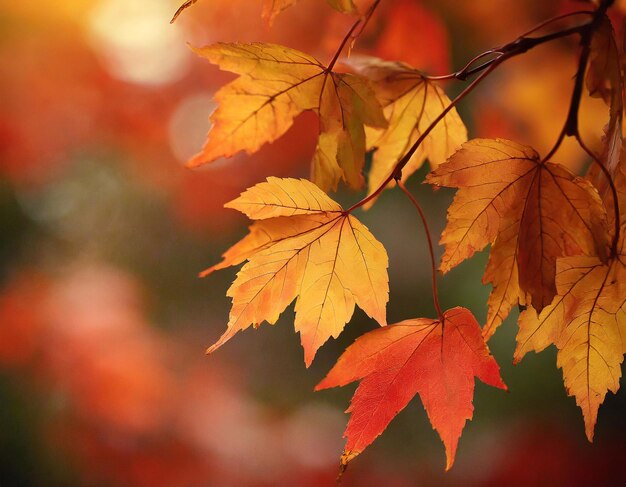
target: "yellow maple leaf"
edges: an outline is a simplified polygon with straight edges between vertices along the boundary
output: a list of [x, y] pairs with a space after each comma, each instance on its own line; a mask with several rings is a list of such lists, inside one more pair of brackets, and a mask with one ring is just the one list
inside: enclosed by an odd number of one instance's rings
[[189, 161], [188, 166], [198, 166], [222, 157], [229, 157], [241, 151], [253, 154], [263, 145], [281, 137], [291, 126], [295, 117], [305, 110], [312, 110], [320, 116], [320, 134], [312, 165], [313, 181], [325, 190], [334, 189], [342, 178], [351, 188], [360, 188], [363, 183], [362, 171], [365, 152], [364, 124], [383, 128], [388, 124], [367, 80], [357, 75], [333, 73], [310, 55], [286, 47], [270, 44], [235, 44], [219, 43], [195, 50], [196, 53], [225, 70], [238, 74], [238, 78], [221, 88], [215, 95], [218, 107], [211, 116], [212, 126], [203, 150]]
[[[371, 80], [389, 123], [387, 128], [366, 127], [367, 148], [374, 151], [371, 168], [368, 177], [368, 189], [369, 195], [377, 190], [414, 143], [450, 103], [449, 98], [437, 84], [427, 79], [417, 70], [404, 63], [383, 61], [377, 58], [361, 56], [355, 56], [345, 63]], [[448, 159], [467, 139], [467, 130], [454, 107], [425, 138], [402, 172], [403, 182], [424, 164], [427, 159], [433, 170]], [[392, 180], [387, 187], [391, 187], [396, 183]], [[372, 205], [375, 200], [371, 200], [367, 207]]]
[[445, 163], [430, 174], [427, 179], [431, 184], [459, 188], [448, 211], [448, 224], [441, 237], [445, 250], [440, 267], [441, 271], [446, 272], [487, 245], [493, 244], [483, 282], [493, 284], [493, 289], [488, 302], [488, 317], [484, 332], [486, 337], [490, 337], [516, 302], [530, 303], [539, 311], [551, 302], [556, 293], [555, 277], [557, 257], [582, 254], [604, 255], [607, 246], [606, 213], [597, 192], [589, 182], [574, 175], [560, 165], [541, 161], [537, 153], [531, 148], [506, 140], [475, 139], [468, 142]]
[[564, 382], [569, 395], [574, 396], [583, 413], [587, 438], [592, 441], [598, 410], [608, 391], [618, 392], [621, 367], [626, 346], [626, 253], [610, 260], [606, 265], [595, 257], [577, 256], [558, 259], [556, 279], [558, 294], [550, 305], [544, 308], [539, 315], [531, 308], [526, 310], [520, 315], [516, 349], [514, 357], [515, 363], [519, 362], [528, 351], [540, 351], [554, 343], [558, 349], [557, 366], [563, 369]]
[[256, 221], [251, 227], [248, 235], [225, 253], [223, 261], [202, 274], [207, 275], [216, 270], [247, 261], [226, 294], [233, 299], [227, 330], [208, 351], [213, 352], [239, 331], [266, 321], [273, 324], [288, 305], [297, 297], [295, 308], [295, 329], [300, 332], [307, 367], [311, 363], [318, 348], [331, 337], [337, 337], [351, 317], [356, 303], [382, 326], [386, 325], [386, 306], [389, 291], [387, 270], [388, 258], [384, 248], [363, 224], [349, 214], [311, 182], [306, 180], [271, 178], [253, 187], [225, 206], [241, 211]]

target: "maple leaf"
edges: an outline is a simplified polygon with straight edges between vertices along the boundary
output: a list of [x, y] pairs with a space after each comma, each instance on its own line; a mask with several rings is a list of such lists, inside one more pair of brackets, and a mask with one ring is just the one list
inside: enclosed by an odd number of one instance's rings
[[617, 392], [621, 373], [621, 365], [626, 348], [626, 253], [622, 254], [605, 264], [595, 257], [577, 256], [558, 259], [556, 281], [558, 293], [554, 301], [539, 314], [529, 308], [520, 315], [516, 349], [513, 361], [517, 364], [528, 351], [540, 351], [554, 343], [557, 348], [557, 366], [563, 369], [564, 383], [569, 395], [574, 396], [583, 413], [587, 438], [592, 441], [599, 407], [603, 402], [608, 391]]
[[295, 329], [300, 332], [307, 367], [311, 364], [316, 352], [331, 336], [336, 338], [350, 319], [356, 303], [382, 326], [386, 326], [386, 306], [389, 291], [387, 270], [388, 258], [384, 248], [363, 224], [346, 212], [315, 185], [306, 180], [270, 178], [265, 182], [259, 183], [225, 206], [240, 211], [256, 221], [251, 227], [248, 235], [225, 253], [222, 262], [208, 269], [201, 275], [207, 275], [216, 270], [239, 264], [247, 260], [226, 294], [233, 299], [227, 331], [207, 351], [212, 353], [238, 332], [266, 321], [273, 324], [288, 305], [297, 297], [295, 308]]
[[189, 161], [188, 165], [193, 167], [207, 163], [221, 157], [229, 157], [240, 151], [255, 152], [263, 145], [282, 136], [293, 123], [294, 118], [305, 110], [314, 110], [320, 117], [320, 134], [312, 166], [313, 181], [325, 190], [335, 189], [340, 178], [353, 188], [360, 188], [363, 183], [362, 170], [365, 152], [364, 124], [381, 127], [387, 124], [381, 109], [366, 79], [352, 74], [339, 74], [330, 71], [312, 56], [286, 47], [270, 44], [231, 44], [220, 43], [194, 50], [196, 53], [223, 69], [240, 75], [237, 79], [221, 88], [215, 95], [218, 107], [211, 116], [212, 126], [203, 150]]
[[595, 97], [602, 98], [610, 107], [615, 101], [615, 95], [621, 86], [621, 77], [619, 57], [619, 52], [615, 40], [614, 30], [608, 17], [604, 14], [599, 28], [595, 30], [591, 41], [590, 50], [589, 66], [586, 76], [586, 85], [590, 95]]
[[[372, 164], [368, 177], [368, 192], [373, 194], [391, 173], [396, 165], [414, 143], [451, 102], [442, 89], [415, 69], [404, 63], [384, 61], [375, 57], [355, 56], [345, 63], [371, 80], [389, 123], [386, 129], [366, 127], [367, 149], [374, 150]], [[406, 181], [428, 159], [430, 165], [433, 170], [447, 160], [467, 139], [467, 130], [454, 107], [425, 138], [402, 172], [402, 180]], [[393, 180], [387, 187], [396, 185]], [[366, 206], [372, 206], [373, 200]]]
[[587, 181], [576, 176], [560, 165], [542, 161], [532, 148], [505, 140], [475, 139], [466, 143], [449, 160], [426, 177], [430, 184], [459, 188], [448, 211], [448, 222], [440, 240], [445, 247], [440, 266], [441, 272], [446, 272], [487, 245], [493, 244], [483, 282], [493, 284], [493, 289], [488, 301], [488, 317], [484, 332], [486, 337], [490, 337], [518, 300], [530, 304], [539, 312], [551, 302], [556, 293], [555, 277], [557, 257], [582, 254], [595, 255], [606, 255], [607, 240], [606, 213], [595, 188]]
[[474, 376], [494, 387], [506, 389], [500, 375], [498, 366], [482, 337], [480, 327], [469, 310], [458, 307], [444, 312], [443, 321], [423, 318], [408, 320], [366, 333], [349, 346], [325, 378], [316, 386], [316, 390], [344, 385], [357, 380], [361, 380], [347, 411], [351, 416], [344, 435], [348, 439], [341, 460], [343, 465], [358, 455], [384, 431], [390, 422], [416, 394], [420, 396], [432, 425], [444, 442], [447, 457], [446, 470], [453, 465], [458, 442], [466, 421], [473, 417]]

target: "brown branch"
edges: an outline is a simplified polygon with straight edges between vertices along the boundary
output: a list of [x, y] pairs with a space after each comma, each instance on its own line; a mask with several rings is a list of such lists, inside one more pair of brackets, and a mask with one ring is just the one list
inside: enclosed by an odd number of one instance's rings
[[506, 55], [510, 57], [520, 54], [536, 46], [580, 31], [585, 28], [585, 24], [557, 31], [553, 33], [538, 37], [529, 37], [527, 36], [552, 23], [572, 16], [585, 14], [590, 16], [595, 12], [583, 10], [574, 12], [549, 19], [536, 26], [532, 29], [519, 36], [513, 41], [503, 46], [490, 49], [479, 54], [473, 58], [461, 69], [449, 74], [433, 76], [423, 75], [426, 79], [435, 81], [455, 79], [465, 81], [469, 77], [489, 67], [497, 58], [497, 56], [489, 60], [478, 66], [472, 67], [477, 61], [492, 54]]

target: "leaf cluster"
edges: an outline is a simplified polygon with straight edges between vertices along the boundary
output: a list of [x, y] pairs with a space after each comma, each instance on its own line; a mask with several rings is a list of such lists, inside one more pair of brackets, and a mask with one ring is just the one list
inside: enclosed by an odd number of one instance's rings
[[[244, 263], [227, 294], [233, 301], [226, 333], [208, 350], [215, 351], [238, 332], [265, 321], [274, 324], [286, 307], [295, 300], [295, 329], [300, 333], [306, 366], [310, 365], [318, 349], [331, 337], [337, 337], [350, 320], [357, 304], [382, 327], [359, 338], [345, 352], [317, 389], [361, 381], [352, 400], [342, 463], [346, 464], [372, 442], [417, 393], [445, 445], [450, 468], [465, 421], [471, 419], [475, 376], [494, 387], [506, 388], [486, 343], [515, 306], [522, 306], [514, 360], [554, 344], [558, 350], [557, 366], [562, 368], [566, 388], [583, 411], [588, 439], [592, 439], [599, 407], [608, 391], [617, 392], [626, 342], [626, 164], [622, 142], [623, 92], [622, 66], [624, 58], [606, 13], [613, 2], [600, 0], [593, 9], [551, 19], [508, 44], [479, 55], [458, 72], [433, 78], [406, 64], [356, 55], [343, 62], [349, 73], [334, 70], [342, 50], [364, 28], [379, 2], [375, 1], [363, 12], [350, 1], [328, 1], [336, 10], [355, 15], [357, 19], [328, 65], [307, 54], [281, 45], [219, 43], [194, 50], [199, 56], [238, 76], [215, 94], [217, 108], [211, 115], [212, 126], [203, 150], [188, 162], [193, 167], [241, 152], [253, 153], [285, 134], [300, 113], [311, 110], [319, 119], [319, 136], [311, 163], [311, 180], [268, 178], [226, 205], [254, 219], [248, 235], [226, 252], [222, 261], [202, 274]], [[427, 161], [431, 168], [427, 184], [457, 189], [440, 242], [445, 249], [438, 269], [444, 274], [489, 245], [489, 260], [482, 282], [492, 285], [486, 323], [481, 328], [469, 310], [456, 308], [443, 312], [438, 304], [435, 274], [432, 282], [437, 318], [418, 318], [387, 326], [388, 260], [384, 247], [352, 213], [358, 208], [373, 206], [381, 192], [397, 183], [417, 207], [428, 232], [423, 213], [402, 183]], [[469, 139], [455, 106], [487, 76], [510, 58], [551, 40], [579, 35], [581, 47], [568, 114], [553, 148], [543, 157], [532, 148], [504, 139]], [[589, 150], [577, 127], [583, 90], [607, 103], [608, 115], [602, 155]], [[565, 137], [574, 137], [592, 161], [588, 169], [577, 175], [558, 161], [558, 150]], [[367, 196], [346, 210], [325, 194], [342, 182], [355, 191], [366, 187]], [[476, 77], [455, 100], [448, 99], [438, 80], [464, 80]], [[296, 0], [265, 1], [264, 16], [268, 22]], [[364, 175], [365, 154], [372, 153], [371, 169]], [[587, 20], [559, 28], [553, 26], [581, 18]], [[533, 36], [538, 29], [553, 28], [547, 35]]]

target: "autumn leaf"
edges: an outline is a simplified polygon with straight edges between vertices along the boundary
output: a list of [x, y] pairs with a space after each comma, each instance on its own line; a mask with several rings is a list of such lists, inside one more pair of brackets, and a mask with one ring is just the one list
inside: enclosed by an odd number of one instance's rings
[[227, 330], [207, 352], [213, 352], [238, 332], [252, 325], [256, 327], [265, 320], [273, 325], [286, 307], [296, 298], [295, 330], [300, 332], [307, 367], [311, 364], [316, 352], [331, 336], [336, 338], [350, 319], [356, 304], [382, 326], [386, 325], [386, 306], [389, 291], [387, 270], [388, 262], [386, 251], [363, 224], [349, 214], [309, 180], [271, 178], [251, 188], [225, 206], [240, 211], [256, 221], [251, 227], [248, 235], [225, 253], [223, 261], [202, 273], [206, 276], [215, 270], [239, 264], [247, 260], [226, 294], [233, 299]]
[[605, 14], [602, 18], [600, 27], [595, 31], [591, 41], [589, 65], [586, 75], [586, 85], [590, 95], [595, 97], [602, 98], [610, 107], [615, 101], [615, 93], [621, 89], [621, 77], [619, 56], [619, 52], [616, 44], [614, 31], [608, 17]]
[[459, 188], [448, 211], [448, 223], [440, 242], [446, 246], [439, 270], [446, 272], [489, 244], [493, 244], [483, 282], [494, 285], [488, 303], [488, 317], [484, 332], [486, 337], [490, 337], [518, 300], [531, 305], [539, 312], [550, 303], [556, 294], [555, 275], [557, 258], [572, 255], [606, 255], [607, 240], [606, 213], [597, 193], [589, 182], [576, 176], [560, 165], [541, 161], [537, 153], [531, 148], [506, 140], [475, 139], [467, 143], [446, 162], [428, 176], [427, 181], [434, 185]]
[[383, 127], [387, 124], [381, 109], [367, 81], [358, 75], [332, 73], [312, 56], [286, 47], [269, 44], [228, 44], [220, 43], [194, 50], [196, 53], [223, 69], [240, 75], [237, 79], [221, 88], [215, 96], [218, 106], [211, 116], [212, 126], [203, 150], [189, 161], [188, 166], [195, 167], [222, 157], [229, 157], [241, 151], [253, 154], [263, 145], [281, 137], [291, 126], [295, 117], [305, 110], [314, 110], [320, 117], [320, 134], [312, 165], [313, 181], [325, 190], [336, 189], [338, 181], [342, 179], [352, 188], [360, 188], [363, 183], [362, 171], [365, 151], [364, 124]]
[[626, 348], [626, 253], [622, 253], [605, 264], [595, 257], [577, 256], [558, 259], [556, 281], [558, 293], [552, 304], [544, 308], [539, 315], [531, 308], [524, 311], [519, 317], [519, 329], [514, 361], [519, 362], [528, 351], [541, 351], [553, 343], [558, 348], [557, 366], [563, 369], [564, 383], [569, 395], [574, 396], [583, 413], [587, 438], [592, 441], [599, 407], [603, 402], [607, 392], [617, 392], [621, 375], [621, 365]]
[[[396, 165], [414, 143], [450, 103], [449, 99], [440, 87], [423, 76], [420, 72], [404, 63], [390, 62], [371, 57], [355, 56], [345, 63], [371, 80], [389, 123], [387, 128], [366, 127], [367, 149], [374, 150], [372, 164], [368, 177], [368, 192], [373, 194], [391, 173]], [[467, 130], [454, 107], [425, 138], [416, 152], [402, 171], [403, 182], [423, 165], [426, 159], [430, 165], [433, 170], [449, 158], [467, 139]], [[395, 183], [391, 181], [387, 187], [392, 187]], [[373, 199], [367, 206], [373, 205]]]
[[358, 338], [343, 354], [325, 378], [317, 385], [316, 390], [344, 385], [357, 380], [361, 380], [348, 409], [351, 415], [345, 434], [347, 441], [341, 461], [345, 464], [358, 455], [384, 431], [390, 422], [416, 394], [420, 396], [432, 425], [444, 442], [447, 457], [446, 470], [453, 465], [458, 442], [466, 421], [473, 417], [474, 376], [492, 386], [505, 389], [496, 363], [482, 337], [480, 327], [469, 310], [458, 307], [444, 312], [443, 321], [423, 318], [408, 320], [372, 331]]

